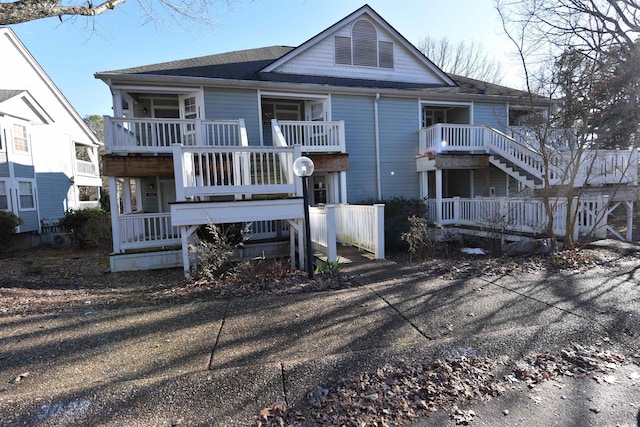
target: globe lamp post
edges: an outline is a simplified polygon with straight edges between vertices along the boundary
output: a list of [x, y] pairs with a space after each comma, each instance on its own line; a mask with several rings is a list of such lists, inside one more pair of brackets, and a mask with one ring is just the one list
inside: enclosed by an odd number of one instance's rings
[[309, 212], [309, 201], [308, 178], [313, 174], [314, 168], [314, 164], [312, 160], [305, 156], [301, 156], [294, 161], [293, 168], [295, 175], [302, 179], [303, 198], [304, 208], [305, 233], [306, 249], [306, 267], [309, 279], [313, 278], [313, 252], [311, 240]]

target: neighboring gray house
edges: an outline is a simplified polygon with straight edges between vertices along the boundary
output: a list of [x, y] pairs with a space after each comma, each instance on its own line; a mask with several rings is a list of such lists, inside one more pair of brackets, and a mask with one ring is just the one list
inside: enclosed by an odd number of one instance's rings
[[25, 222], [17, 228], [23, 244], [34, 245], [40, 243], [43, 226], [57, 222], [67, 210], [98, 206], [101, 183], [98, 167], [98, 148], [101, 144], [45, 72], [10, 28], [0, 27], [0, 117], [0, 209], [13, 212]]
[[[442, 72], [367, 4], [297, 47], [273, 46], [98, 73], [95, 77], [107, 83], [113, 95], [114, 117], [105, 117], [107, 155], [103, 158], [104, 174], [109, 176], [114, 236], [113, 270], [188, 264], [188, 243], [198, 224], [252, 221], [256, 235], [275, 239], [283, 234], [278, 221], [289, 224], [292, 248], [303, 221], [299, 184], [291, 173], [291, 162], [301, 153], [313, 159], [316, 168], [311, 181], [311, 205], [338, 205], [397, 196], [426, 198], [432, 219], [440, 224], [484, 228], [488, 226], [487, 212], [518, 195], [518, 216], [511, 219], [514, 231], [536, 233], [544, 223], [535, 192], [542, 184], [539, 154], [526, 142], [527, 134], [516, 127], [526, 112], [524, 92]], [[606, 153], [609, 181], [637, 185], [637, 152]], [[617, 168], [631, 156], [632, 171]], [[164, 251], [177, 243], [182, 245], [182, 252]]]

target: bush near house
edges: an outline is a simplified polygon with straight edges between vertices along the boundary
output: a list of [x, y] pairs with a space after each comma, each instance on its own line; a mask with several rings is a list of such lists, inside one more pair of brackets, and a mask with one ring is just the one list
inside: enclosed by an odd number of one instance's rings
[[23, 224], [23, 220], [19, 217], [12, 213], [0, 209], [0, 252], [4, 251], [10, 247], [12, 243], [16, 233], [16, 229], [19, 225]]
[[60, 220], [60, 225], [66, 232], [70, 233], [75, 244], [81, 246], [95, 246], [107, 248], [111, 248], [112, 244], [112, 240], [111, 221], [109, 212], [98, 208], [91, 208], [80, 210], [70, 210], [65, 213], [65, 217]]
[[362, 204], [384, 204], [385, 238], [385, 251], [389, 252], [404, 251], [408, 251], [408, 243], [402, 239], [403, 233], [407, 233], [410, 228], [409, 217], [415, 217], [424, 218], [427, 214], [427, 208], [423, 199], [419, 198], [394, 197], [386, 200], [368, 200]]

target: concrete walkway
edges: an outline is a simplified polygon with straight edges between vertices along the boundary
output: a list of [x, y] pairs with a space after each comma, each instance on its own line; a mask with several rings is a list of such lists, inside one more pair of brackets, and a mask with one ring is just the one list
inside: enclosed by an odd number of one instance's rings
[[[427, 276], [421, 270], [389, 262], [362, 260], [352, 253], [342, 269], [357, 278], [362, 287], [337, 291], [282, 296], [209, 301], [169, 306], [124, 308], [65, 315], [46, 314], [0, 321], [0, 425], [155, 425], [241, 426], [256, 425], [258, 410], [281, 401], [293, 406], [306, 402], [308, 393], [317, 385], [401, 359], [409, 361], [460, 354], [519, 357], [526, 353], [564, 349], [572, 340], [585, 345], [599, 343], [632, 355], [640, 352], [640, 256], [612, 270], [596, 269], [577, 275], [559, 273], [450, 280]], [[513, 391], [505, 397], [471, 406], [478, 415], [472, 425], [578, 425], [583, 426], [640, 425], [640, 386], [633, 374], [639, 366], [630, 366], [618, 374], [616, 384], [598, 384], [591, 379], [554, 381], [532, 390]], [[439, 411], [434, 417], [422, 420], [415, 425], [454, 425], [445, 411]]]

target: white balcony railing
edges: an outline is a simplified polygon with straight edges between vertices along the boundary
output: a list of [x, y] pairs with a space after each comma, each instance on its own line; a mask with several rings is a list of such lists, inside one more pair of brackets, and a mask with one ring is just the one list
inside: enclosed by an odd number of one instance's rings
[[[546, 235], [549, 222], [547, 213], [544, 203], [541, 199], [489, 198], [468, 199], [456, 197], [441, 200], [427, 199], [425, 202], [428, 209], [427, 217], [430, 221], [442, 225], [453, 225], [474, 227], [490, 230], [496, 233], [513, 232]], [[592, 233], [597, 237], [604, 237], [607, 220], [607, 197], [590, 197], [572, 201], [577, 213], [577, 219], [574, 238]], [[563, 236], [567, 230], [566, 219], [568, 204], [566, 198], [558, 198], [551, 202], [553, 209], [553, 231], [556, 236]]]
[[203, 148], [174, 145], [173, 150], [174, 168], [177, 202], [212, 196], [233, 195], [237, 198], [251, 198], [252, 195], [301, 194], [299, 180], [293, 174], [293, 162], [300, 154], [300, 147], [215, 147]]
[[224, 120], [154, 119], [146, 118], [142, 119], [114, 118], [106, 116], [104, 118], [106, 147], [107, 153], [171, 153], [171, 144], [182, 144], [188, 146], [244, 146], [248, 145], [246, 130], [243, 120]]
[[[638, 165], [638, 150], [588, 150], [581, 153], [579, 159], [573, 151], [555, 151], [548, 156], [548, 167], [545, 167], [542, 155], [520, 134], [521, 142], [488, 126], [477, 126], [453, 124], [437, 124], [430, 127], [421, 129], [419, 133], [419, 157], [432, 154], [464, 152], [473, 153], [484, 153], [499, 156], [532, 176], [542, 180], [546, 173], [551, 185], [566, 183], [575, 170], [575, 186], [611, 184], [628, 184], [637, 185]], [[553, 139], [569, 138], [570, 133], [560, 131], [550, 134]], [[527, 133], [527, 139], [532, 136]]]
[[90, 161], [76, 160], [76, 170], [78, 174], [92, 176], [98, 176], [98, 167], [97, 163], [91, 162]]
[[289, 146], [300, 145], [303, 153], [345, 153], [345, 140], [344, 121], [338, 121], [329, 122], [325, 121], [279, 121], [273, 118], [272, 123], [274, 146], [278, 146], [284, 143]]
[[179, 227], [175, 227], [171, 225], [171, 213], [130, 214], [122, 215], [117, 218], [118, 233], [114, 233], [116, 237], [114, 244], [114, 252], [120, 252], [129, 249], [136, 249], [177, 245], [181, 244]]

